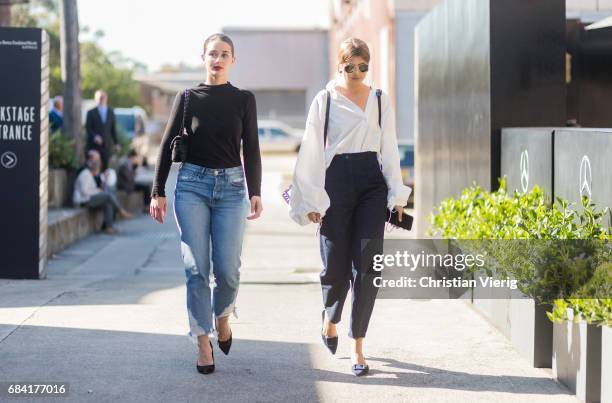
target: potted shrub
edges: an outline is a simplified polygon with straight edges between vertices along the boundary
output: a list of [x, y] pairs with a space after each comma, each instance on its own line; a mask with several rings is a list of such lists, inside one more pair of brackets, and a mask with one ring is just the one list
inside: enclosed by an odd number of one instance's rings
[[583, 200], [583, 209], [579, 212], [571, 207], [567, 201], [557, 199], [557, 203], [551, 204], [538, 187], [527, 193], [521, 194], [515, 192], [511, 195], [506, 192], [504, 180], [500, 180], [500, 190], [493, 192], [484, 191], [477, 186], [466, 189], [459, 198], [445, 200], [431, 220], [434, 230], [432, 234], [455, 239], [479, 239], [483, 241], [458, 241], [463, 247], [487, 252], [490, 257], [488, 266], [494, 268], [494, 275], [502, 278], [509, 277], [517, 280], [522, 298], [513, 298], [505, 311], [503, 303], [508, 304], [508, 300], [475, 301], [476, 308], [482, 310], [484, 306], [490, 310], [483, 312], [511, 339], [514, 346], [536, 367], [550, 367], [552, 363], [552, 325], [546, 315], [554, 299], [567, 297], [589, 280], [590, 271], [585, 269], [587, 263], [594, 264], [595, 258], [588, 260], [575, 258], [583, 255], [598, 256], [591, 248], [599, 245], [583, 241], [558, 243], [560, 239], [608, 239], [610, 233], [602, 227], [601, 223], [606, 211], [598, 211], [587, 199]]
[[48, 183], [48, 190], [49, 208], [60, 208], [66, 205], [70, 197], [70, 182], [77, 164], [74, 147], [74, 141], [66, 138], [59, 130], [52, 133], [49, 137], [49, 160]]
[[[435, 215], [430, 218], [433, 230], [431, 235], [454, 239], [469, 240], [495, 240], [528, 239], [533, 237], [524, 220], [534, 220], [548, 209], [549, 202], [540, 188], [534, 187], [530, 192], [523, 194], [515, 193], [511, 195], [506, 192], [505, 179], [501, 179], [498, 191], [488, 192], [475, 185], [464, 190], [460, 197], [448, 199], [442, 202]], [[511, 340], [516, 349], [536, 367], [550, 367], [552, 352], [552, 325], [546, 316], [547, 305], [541, 304], [521, 293], [510, 300], [490, 299], [483, 299], [478, 290], [474, 290], [475, 295], [474, 306]], [[475, 241], [468, 241], [469, 245], [463, 242], [464, 247], [476, 247], [480, 249], [484, 247], [482, 243], [475, 245]], [[494, 247], [500, 244], [492, 243], [488, 247]]]
[[581, 400], [590, 401], [612, 402], [612, 389], [610, 383], [612, 376], [612, 298], [610, 298], [612, 290], [612, 264], [608, 260], [595, 269], [592, 278], [569, 298], [555, 300], [553, 311], [547, 315], [554, 323], [554, 338], [553, 375], [570, 388]]

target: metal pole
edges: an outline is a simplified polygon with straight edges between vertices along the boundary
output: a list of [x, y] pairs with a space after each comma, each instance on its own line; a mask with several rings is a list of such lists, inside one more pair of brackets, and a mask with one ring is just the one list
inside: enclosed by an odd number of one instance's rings
[[0, 27], [7, 27], [11, 26], [11, 6], [17, 4], [24, 4], [29, 2], [29, 0], [0, 0]]
[[6, 27], [10, 26], [11, 22], [11, 6], [10, 4], [6, 4], [0, 3], [0, 27]]

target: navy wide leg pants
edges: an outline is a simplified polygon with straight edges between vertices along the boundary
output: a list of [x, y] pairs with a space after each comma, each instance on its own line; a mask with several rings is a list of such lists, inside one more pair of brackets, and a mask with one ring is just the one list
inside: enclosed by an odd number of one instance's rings
[[[324, 306], [332, 323], [339, 323], [348, 290], [352, 290], [352, 303], [349, 338], [365, 337], [378, 289], [373, 284], [374, 279], [381, 274], [372, 270], [373, 254], [382, 252], [382, 241], [384, 233], [388, 189], [375, 152], [361, 152], [363, 153], [340, 154], [335, 156], [326, 172], [325, 188], [330, 198], [331, 204], [323, 219], [320, 234], [320, 249], [324, 267], [320, 275]], [[363, 240], [380, 240], [377, 248], [364, 248]]]

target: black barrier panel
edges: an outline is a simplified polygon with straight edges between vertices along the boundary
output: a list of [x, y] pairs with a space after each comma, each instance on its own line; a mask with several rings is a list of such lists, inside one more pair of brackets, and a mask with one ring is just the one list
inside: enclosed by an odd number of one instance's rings
[[589, 23], [578, 20], [568, 20], [568, 71], [569, 75], [568, 92], [568, 119], [575, 119], [581, 127], [612, 127], [612, 115], [608, 106], [612, 103], [612, 51], [612, 27], [588, 30], [584, 29]]
[[501, 127], [562, 126], [566, 121], [565, 70], [565, 6], [563, 1], [553, 0], [530, 1], [526, 0], [446, 0], [428, 14], [417, 26], [416, 44], [417, 115], [415, 184], [419, 189], [415, 196], [417, 215], [417, 234], [425, 234], [428, 226], [427, 215], [445, 198], [458, 195], [462, 189], [476, 182], [487, 189], [496, 188], [500, 173]]
[[546, 195], [552, 199], [553, 193], [553, 177], [552, 173], [553, 159], [553, 142], [554, 128], [503, 128], [502, 133], [501, 162], [501, 175], [506, 177], [506, 183], [508, 192], [518, 191], [524, 193], [532, 189], [535, 184], [544, 189]]
[[46, 150], [46, 136], [41, 136], [41, 124], [45, 131], [47, 127], [47, 115], [45, 101], [48, 97], [48, 82], [45, 77], [48, 45], [45, 32], [39, 29], [0, 28], [0, 186], [2, 193], [0, 200], [0, 229], [0, 278], [41, 278], [44, 272], [46, 237], [40, 234], [46, 231], [46, 203], [41, 200], [41, 194], [46, 198], [46, 176], [41, 178], [41, 171], [46, 174], [47, 165], [46, 154], [41, 155], [41, 146]]
[[[582, 196], [587, 196], [595, 203], [602, 207], [612, 207], [612, 181], [610, 177], [610, 159], [612, 155], [612, 129], [581, 129], [568, 128], [556, 130], [554, 152], [555, 157], [554, 170], [555, 194], [579, 205]], [[609, 224], [608, 219], [605, 224]]]

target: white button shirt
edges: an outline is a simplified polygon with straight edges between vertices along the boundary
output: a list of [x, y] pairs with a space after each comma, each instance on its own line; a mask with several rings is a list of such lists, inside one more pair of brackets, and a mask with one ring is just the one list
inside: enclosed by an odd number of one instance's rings
[[366, 104], [365, 111], [335, 89], [336, 82], [332, 80], [325, 86], [331, 95], [328, 127], [327, 146], [324, 147], [323, 138], [326, 110], [327, 95], [324, 89], [315, 96], [311, 104], [301, 145], [294, 172], [290, 205], [290, 215], [298, 224], [305, 225], [310, 222], [307, 217], [308, 212], [316, 212], [324, 216], [330, 205], [330, 200], [325, 190], [325, 173], [333, 158], [337, 154], [373, 151], [377, 153], [382, 167], [382, 172], [388, 187], [387, 207], [391, 209], [397, 205], [405, 206], [412, 189], [403, 184], [397, 140], [394, 115], [388, 95], [383, 92], [381, 96], [381, 127], [378, 123], [378, 107], [375, 89], [371, 89]]

